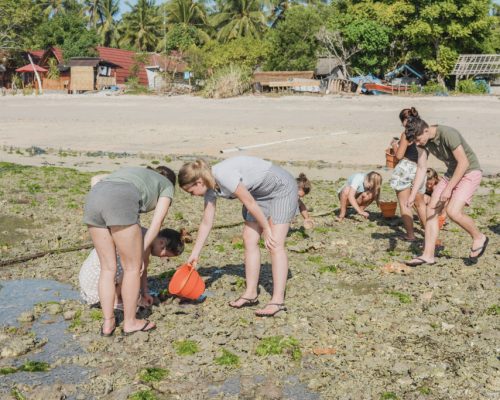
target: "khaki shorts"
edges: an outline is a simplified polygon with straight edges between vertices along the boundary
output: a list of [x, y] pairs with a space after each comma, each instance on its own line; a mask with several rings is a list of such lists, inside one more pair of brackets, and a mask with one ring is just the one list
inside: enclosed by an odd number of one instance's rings
[[124, 182], [102, 181], [93, 186], [86, 199], [85, 203], [83, 221], [87, 225], [104, 228], [112, 226], [127, 226], [139, 223], [139, 214], [141, 206], [141, 197], [139, 191], [133, 184]]

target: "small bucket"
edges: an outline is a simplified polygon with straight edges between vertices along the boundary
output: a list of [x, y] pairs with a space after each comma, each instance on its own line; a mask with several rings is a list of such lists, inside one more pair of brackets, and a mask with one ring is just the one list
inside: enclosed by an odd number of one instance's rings
[[178, 268], [178, 269], [172, 277], [170, 281], [168, 289], [171, 294], [191, 300], [196, 300], [202, 295], [205, 290], [205, 283], [200, 276], [194, 267], [189, 264], [185, 264]]
[[397, 207], [397, 202], [380, 202], [380, 207], [382, 214], [384, 218], [394, 218]]
[[440, 231], [442, 228], [443, 230], [444, 225], [446, 221], [446, 215], [439, 215], [438, 219], [438, 223]]
[[397, 165], [398, 161], [396, 157], [393, 153], [392, 149], [387, 149], [385, 154], [386, 156], [386, 167], [392, 169]]

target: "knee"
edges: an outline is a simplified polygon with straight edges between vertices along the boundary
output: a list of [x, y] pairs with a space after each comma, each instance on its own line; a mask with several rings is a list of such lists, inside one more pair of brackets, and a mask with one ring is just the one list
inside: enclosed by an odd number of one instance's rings
[[450, 208], [452, 209], [447, 209], [446, 212], [448, 216], [451, 220], [455, 221], [460, 218], [461, 214], [462, 216], [462, 212], [460, 209], [456, 209]]
[[251, 250], [258, 249], [258, 238], [256, 238], [252, 235], [245, 235], [244, 233], [243, 237], [243, 241], [244, 247], [246, 251]]

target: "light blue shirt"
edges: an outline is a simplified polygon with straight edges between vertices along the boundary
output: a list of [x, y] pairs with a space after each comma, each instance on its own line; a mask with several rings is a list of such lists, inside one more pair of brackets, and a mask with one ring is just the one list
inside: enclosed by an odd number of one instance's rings
[[347, 181], [338, 191], [338, 193], [342, 192], [343, 189], [347, 187], [351, 187], [355, 189], [357, 194], [358, 193], [363, 193], [365, 190], [364, 185], [364, 181], [367, 174], [363, 173], [357, 173], [350, 176]]

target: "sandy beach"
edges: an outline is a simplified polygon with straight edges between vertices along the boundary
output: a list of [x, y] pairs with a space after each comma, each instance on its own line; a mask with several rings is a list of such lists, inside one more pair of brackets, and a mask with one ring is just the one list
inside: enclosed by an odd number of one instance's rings
[[[144, 154], [155, 155], [161, 162], [165, 155], [196, 155], [225, 158], [237, 154], [246, 154], [285, 162], [294, 161], [313, 168], [310, 172], [313, 178], [333, 179], [359, 169], [373, 168], [384, 164], [384, 150], [393, 136], [398, 136], [402, 130], [397, 115], [402, 108], [414, 105], [428, 122], [453, 126], [461, 132], [477, 154], [486, 175], [500, 173], [500, 160], [497, 156], [500, 142], [500, 102], [498, 97], [400, 97], [378, 96], [288, 96], [282, 97], [250, 96], [221, 100], [209, 100], [192, 96], [166, 97], [144, 96], [107, 96], [100, 94], [70, 96], [48, 94], [41, 96], [8, 96], [0, 98], [0, 144], [3, 148], [0, 154], [2, 160], [32, 165], [52, 164], [95, 170], [116, 168], [116, 165], [144, 163]], [[87, 157], [86, 152], [128, 152], [127, 161], [104, 157]], [[10, 147], [23, 150], [32, 146], [53, 150], [36, 157], [28, 156], [22, 151], [13, 151]], [[221, 150], [240, 148], [246, 146], [252, 147], [246, 150], [221, 153]], [[62, 159], [60, 149], [73, 150]], [[320, 161], [325, 168], [319, 170], [315, 168]], [[431, 165], [443, 167], [431, 159]], [[292, 170], [305, 168], [291, 166]]]

